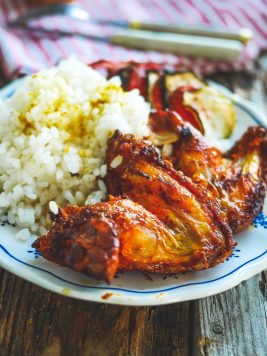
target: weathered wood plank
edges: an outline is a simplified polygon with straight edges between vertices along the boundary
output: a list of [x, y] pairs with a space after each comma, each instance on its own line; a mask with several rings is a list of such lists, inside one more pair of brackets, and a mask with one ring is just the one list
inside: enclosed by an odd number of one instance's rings
[[[257, 355], [262, 356], [267, 354], [267, 271], [262, 273], [248, 280], [243, 282], [238, 286], [231, 290], [212, 297], [196, 301], [194, 305], [196, 322], [195, 327], [196, 343], [192, 354], [199, 355], [210, 355], [214, 356], [237, 355]], [[259, 72], [257, 80], [252, 81], [249, 75], [245, 75], [241, 76], [236, 74], [231, 76], [230, 81], [227, 75], [224, 79], [230, 88], [243, 97], [251, 99], [256, 105], [259, 110], [266, 111], [266, 95], [263, 78], [265, 74], [264, 72]]]
[[196, 328], [197, 338], [196, 348], [193, 352], [197, 355], [212, 355], [216, 356], [235, 355], [248, 355], [263, 356], [267, 354], [267, 296], [266, 271], [242, 283], [232, 290], [217, 295], [213, 297], [203, 299], [195, 303], [197, 318]]
[[189, 324], [189, 303], [147, 308], [148, 307], [136, 308], [124, 307], [85, 302], [71, 299], [51, 293], [18, 278], [0, 269], [0, 356], [11, 355], [46, 355], [50, 356], [65, 355], [182, 355], [188, 354]]

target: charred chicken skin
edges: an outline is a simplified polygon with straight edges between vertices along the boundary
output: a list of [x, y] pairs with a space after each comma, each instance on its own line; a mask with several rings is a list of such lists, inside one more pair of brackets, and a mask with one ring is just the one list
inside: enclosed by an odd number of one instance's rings
[[[161, 160], [158, 153], [155, 148], [150, 142], [137, 139], [131, 135], [124, 135], [117, 131], [109, 141], [107, 150], [106, 161], [108, 169], [106, 180], [108, 189], [111, 194], [116, 195], [125, 196], [138, 203], [154, 214], [165, 224], [176, 231], [183, 233], [187, 231], [194, 236], [204, 236], [208, 233], [209, 238], [217, 240], [213, 232], [224, 235], [227, 246], [231, 246], [232, 234], [227, 222], [227, 216], [221, 209], [216, 199], [208, 198], [206, 189], [193, 183], [190, 178], [186, 177], [182, 172], [178, 172], [173, 169], [171, 163]], [[115, 167], [112, 164], [113, 160], [118, 157], [121, 157], [121, 164]]]
[[60, 265], [67, 266], [75, 270], [83, 272], [97, 279], [104, 279], [110, 283], [117, 270], [137, 270], [162, 273], [178, 272], [189, 270], [198, 270], [212, 266], [224, 260], [231, 251], [231, 235], [229, 241], [224, 237], [222, 232], [217, 228], [214, 233], [210, 229], [202, 236], [198, 234], [193, 234], [189, 231], [176, 231], [168, 227], [154, 215], [141, 206], [128, 199], [116, 198], [111, 197], [110, 201], [98, 203], [92, 206], [76, 207], [68, 207], [60, 210], [59, 214], [54, 217], [54, 225], [46, 235], [38, 239], [33, 245], [45, 258]]
[[210, 146], [203, 135], [197, 130], [189, 124], [184, 122], [176, 113], [172, 112], [163, 111], [152, 114], [150, 118], [150, 123], [153, 133], [151, 139], [159, 143], [161, 140], [172, 143], [172, 154], [168, 158], [172, 163], [175, 169], [180, 170], [194, 181], [207, 189], [210, 196], [217, 197], [228, 217], [229, 223], [232, 229], [233, 233], [239, 232], [251, 225], [253, 220], [262, 209], [264, 200], [266, 194], [267, 152], [267, 130], [262, 127], [251, 127], [247, 131], [231, 150], [224, 155], [216, 148]]

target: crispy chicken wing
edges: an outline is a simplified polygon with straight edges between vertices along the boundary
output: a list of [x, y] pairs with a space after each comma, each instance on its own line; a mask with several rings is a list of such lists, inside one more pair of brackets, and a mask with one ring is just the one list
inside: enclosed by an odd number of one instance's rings
[[[125, 195], [134, 201], [139, 203], [159, 217], [164, 223], [172, 225], [177, 220], [176, 215], [185, 219], [187, 227], [200, 233], [199, 228], [204, 227], [205, 223], [216, 221], [228, 236], [229, 234], [226, 214], [221, 211], [220, 206], [216, 200], [211, 197], [207, 198], [207, 189], [195, 184], [181, 172], [175, 171], [170, 163], [161, 160], [158, 153], [152, 144], [147, 141], [137, 139], [131, 135], [123, 135], [117, 131], [109, 141], [107, 151], [106, 160], [108, 171], [106, 179], [109, 192], [114, 195]], [[121, 163], [114, 168], [113, 161], [121, 156]]]
[[264, 201], [266, 194], [266, 184], [267, 178], [266, 174], [267, 164], [267, 130], [262, 127], [250, 127], [247, 131], [231, 150], [225, 156], [225, 168], [219, 172], [218, 178], [215, 180], [215, 184], [219, 191], [223, 203], [228, 212], [228, 218], [233, 231], [239, 232], [250, 226], [255, 218], [263, 208]]
[[[169, 131], [169, 138], [172, 142], [172, 154], [169, 158], [175, 168], [182, 171], [195, 182], [205, 187], [209, 192], [209, 196], [217, 197], [221, 202], [222, 206], [227, 213], [230, 225], [234, 233], [244, 230], [250, 225], [257, 214], [261, 211], [264, 201], [266, 186], [264, 182], [266, 180], [267, 160], [267, 130], [262, 127], [251, 127], [228, 153], [223, 156], [221, 152], [216, 148], [210, 146], [204, 136], [198, 131], [188, 124], [183, 122], [181, 118], [175, 113], [162, 111], [151, 115], [151, 126], [153, 131], [152, 140], [159, 139], [164, 136], [166, 143]], [[174, 140], [174, 134], [177, 138]]]
[[136, 270], [163, 273], [178, 272], [189, 270], [199, 270], [213, 266], [223, 261], [231, 252], [231, 242], [224, 238], [222, 232], [214, 232], [214, 238], [210, 238], [211, 232], [206, 232], [204, 236], [193, 234], [189, 230], [182, 232], [169, 228], [153, 214], [149, 212], [140, 205], [126, 199], [116, 198], [109, 201], [85, 207], [68, 207], [61, 210], [48, 234], [39, 238], [33, 245], [43, 257], [53, 262], [87, 274], [92, 277], [110, 282], [117, 270]]
[[105, 278], [108, 282], [112, 279], [118, 267], [119, 255], [119, 250], [118, 229], [114, 220], [109, 216], [108, 212], [104, 215], [100, 209], [90, 209], [90, 207], [81, 207], [73, 206], [60, 209], [58, 215], [51, 215], [54, 222], [52, 227], [47, 234], [37, 239], [32, 245], [43, 257], [50, 261], [60, 265], [69, 267], [77, 271], [83, 272], [96, 278]]
[[[207, 192], [205, 188], [195, 184], [181, 172], [177, 172], [172, 168], [171, 164], [161, 160], [156, 150], [152, 144], [146, 141], [137, 139], [131, 135], [126, 135], [116, 132], [108, 143], [106, 161], [108, 169], [106, 180], [109, 192], [114, 195], [120, 195], [125, 196], [138, 203], [157, 216], [162, 222], [176, 233], [176, 239], [183, 243], [184, 239], [189, 237], [197, 243], [201, 239], [208, 239], [210, 243], [214, 244], [219, 254], [223, 250], [229, 251], [232, 247], [232, 233], [227, 221], [227, 216], [222, 210], [219, 203], [211, 197], [207, 197]], [[114, 160], [118, 160], [118, 157], [121, 157], [119, 165], [114, 165]]]
[[112, 198], [108, 201], [96, 204], [92, 206], [62, 208], [55, 218], [54, 224], [47, 235], [39, 238], [33, 245], [45, 258], [60, 265], [67, 266], [75, 270], [83, 272], [97, 279], [104, 279], [109, 283], [117, 270], [137, 270], [163, 273], [178, 272], [188, 270], [198, 270], [212, 266], [224, 260], [231, 251], [231, 242], [224, 238], [223, 233], [218, 230], [214, 233], [209, 229], [204, 235], [188, 232], [184, 227], [184, 232], [174, 230], [168, 227], [153, 214], [131, 200], [119, 198]]

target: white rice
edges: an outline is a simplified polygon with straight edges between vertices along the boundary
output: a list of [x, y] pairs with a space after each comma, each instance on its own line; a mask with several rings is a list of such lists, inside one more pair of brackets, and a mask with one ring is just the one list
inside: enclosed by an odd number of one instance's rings
[[49, 204], [49, 208], [52, 213], [56, 215], [58, 215], [59, 211], [59, 209], [57, 203], [53, 201], [50, 201]]
[[97, 72], [74, 58], [70, 58], [61, 62], [57, 67], [43, 71], [28, 78], [12, 97], [0, 102], [0, 215], [2, 221], [6, 220], [22, 229], [16, 236], [24, 240], [29, 236], [26, 230], [37, 233], [43, 233], [48, 226], [48, 205], [51, 200], [50, 209], [56, 211], [56, 206], [91, 204], [103, 199], [106, 193], [106, 187], [102, 179], [106, 174], [107, 168], [104, 162], [107, 140], [117, 128], [124, 133], [131, 133], [140, 138], [148, 134], [148, 121], [149, 107], [137, 90], [123, 92], [120, 81], [118, 77], [107, 80]]
[[118, 167], [122, 162], [123, 161], [123, 157], [120, 155], [116, 156], [112, 161], [111, 160], [110, 167], [114, 169]]

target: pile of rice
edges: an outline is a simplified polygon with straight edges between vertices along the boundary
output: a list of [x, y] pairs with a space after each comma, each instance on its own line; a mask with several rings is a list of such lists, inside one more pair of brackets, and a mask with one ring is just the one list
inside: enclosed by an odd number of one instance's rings
[[42, 71], [28, 78], [20, 87], [11, 98], [0, 101], [0, 218], [22, 229], [17, 233], [17, 238], [26, 239], [30, 236], [30, 232], [44, 234], [49, 224], [48, 209], [56, 210], [57, 206], [91, 204], [105, 198], [106, 188], [103, 180], [107, 168], [104, 163], [107, 140], [116, 129], [142, 137], [148, 134], [148, 124], [149, 107], [137, 90], [123, 92], [118, 76], [107, 80], [97, 72], [74, 58], [70, 58], [61, 62], [57, 67]]

